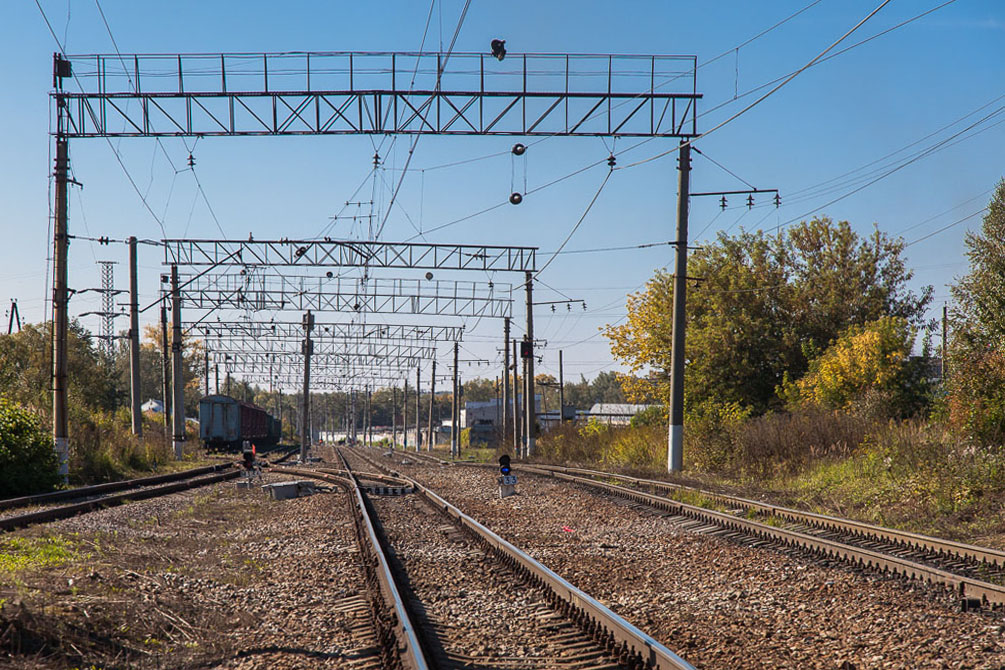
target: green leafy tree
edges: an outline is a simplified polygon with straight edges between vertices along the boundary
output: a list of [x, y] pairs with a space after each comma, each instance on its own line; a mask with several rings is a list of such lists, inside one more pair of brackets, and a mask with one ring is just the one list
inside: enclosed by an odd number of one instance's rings
[[52, 489], [59, 481], [58, 464], [51, 438], [40, 424], [37, 416], [19, 404], [0, 396], [0, 497], [13, 497], [42, 492]]
[[967, 233], [965, 240], [970, 267], [968, 273], [951, 288], [955, 303], [950, 310], [951, 340], [949, 351], [945, 352], [948, 374], [946, 382], [947, 404], [951, 421], [985, 444], [1005, 444], [1005, 246], [1005, 178], [998, 183], [979, 232]]
[[908, 414], [917, 409], [927, 389], [923, 366], [913, 362], [910, 357], [916, 333], [903, 317], [884, 317], [866, 324], [851, 326], [824, 352], [809, 362], [809, 372], [795, 382], [784, 381], [778, 392], [793, 406], [816, 405], [832, 409], [849, 409], [868, 395], [885, 405], [885, 414], [901, 415]]
[[[797, 379], [807, 371], [810, 353], [826, 347], [846, 328], [888, 316], [900, 317], [913, 327], [920, 327], [932, 295], [929, 287], [917, 295], [906, 287], [912, 276], [902, 257], [903, 240], [890, 238], [877, 229], [864, 238], [853, 231], [850, 224], [820, 217], [774, 234], [741, 232], [733, 237], [721, 232], [717, 240], [694, 253], [687, 273], [702, 280], [688, 287], [686, 373], [687, 403], [736, 402], [763, 412], [778, 402], [775, 390], [786, 374]], [[629, 296], [627, 322], [606, 329], [614, 356], [624, 362], [633, 374], [622, 379], [629, 400], [668, 402], [671, 349], [672, 277], [662, 269], [648, 282], [644, 291]]]

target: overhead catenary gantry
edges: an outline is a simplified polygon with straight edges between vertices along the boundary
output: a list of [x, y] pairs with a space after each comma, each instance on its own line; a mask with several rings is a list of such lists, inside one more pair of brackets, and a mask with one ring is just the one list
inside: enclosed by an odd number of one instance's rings
[[[337, 338], [343, 341], [367, 341], [400, 340], [439, 342], [450, 342], [462, 340], [464, 326], [356, 323], [349, 322], [329, 323], [316, 322], [315, 327], [315, 341], [320, 341], [326, 337]], [[270, 340], [300, 340], [303, 336], [303, 327], [301, 323], [248, 321], [207, 321], [200, 323], [182, 323], [187, 331], [201, 332], [206, 338], [217, 337], [242, 337], [259, 340], [266, 337]]]
[[579, 54], [511, 54], [502, 62], [488, 54], [389, 52], [293, 52], [275, 53], [104, 55], [74, 55], [65, 57], [83, 91], [63, 93], [69, 137], [140, 137], [369, 134], [444, 134], [457, 135], [678, 137], [696, 135], [696, 56]]
[[[192, 137], [260, 135], [405, 134], [570, 137], [601, 136], [691, 138], [697, 135], [696, 57], [692, 56], [513, 54], [502, 63], [486, 54], [293, 52], [274, 54], [55, 55], [53, 67], [55, 150], [53, 324], [53, 435], [64, 475], [67, 461], [67, 277], [69, 139], [95, 137]], [[333, 241], [167, 241], [166, 265], [235, 265], [449, 269], [524, 272], [528, 303], [528, 347], [533, 347], [531, 290], [535, 251], [458, 245], [432, 245]], [[175, 378], [181, 379], [181, 289], [173, 291], [173, 343]], [[532, 384], [525, 395], [526, 453], [534, 451], [535, 418]], [[184, 439], [184, 415], [176, 402], [173, 421], [176, 450]], [[533, 355], [526, 359], [526, 378], [533, 380]], [[677, 240], [678, 254], [686, 252], [686, 240]], [[305, 329], [305, 351], [309, 351], [310, 329]], [[79, 90], [69, 91], [65, 84], [72, 79]]]
[[512, 285], [506, 284], [438, 280], [362, 278], [291, 277], [277, 274], [255, 275], [215, 275], [205, 274], [188, 280], [179, 290], [183, 307], [214, 310], [224, 308], [255, 311], [272, 310], [288, 310], [345, 313], [379, 313], [471, 317], [509, 317], [512, 313]]

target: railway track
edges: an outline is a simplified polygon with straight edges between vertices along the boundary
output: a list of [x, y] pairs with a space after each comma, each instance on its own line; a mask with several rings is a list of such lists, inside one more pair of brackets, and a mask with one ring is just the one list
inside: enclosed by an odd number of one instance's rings
[[[379, 517], [380, 536], [390, 554], [396, 575], [403, 580], [404, 597], [420, 630], [422, 645], [431, 668], [675, 668], [680, 670], [692, 667], [649, 635], [643, 633], [610, 610], [425, 487], [392, 473], [393, 477], [379, 476], [387, 482], [407, 482], [417, 495], [369, 497], [368, 503]], [[351, 463], [363, 461], [380, 470], [384, 466], [355, 451], [340, 452], [347, 474]]]
[[[815, 514], [657, 480], [650, 480], [593, 470], [555, 466], [519, 464], [517, 470], [555, 478], [596, 489], [675, 515], [683, 527], [702, 532], [725, 531], [725, 537], [743, 535], [802, 549], [829, 558], [836, 558], [868, 568], [947, 586], [958, 593], [963, 608], [1002, 607], [1005, 603], [1005, 552], [823, 515]], [[692, 504], [678, 499], [683, 496], [700, 497], [706, 506]]]
[[[0, 533], [37, 524], [45, 523], [131, 502], [154, 498], [235, 478], [241, 475], [241, 471], [233, 462], [214, 465], [161, 475], [75, 488], [43, 494], [0, 500]], [[295, 452], [291, 451], [273, 462], [280, 463]], [[18, 513], [11, 512], [23, 508], [33, 508], [29, 511]]]
[[[681, 527], [695, 532], [712, 533], [735, 539], [750, 538], [757, 544], [772, 542], [801, 549], [831, 559], [838, 559], [864, 567], [946, 586], [958, 593], [963, 610], [1005, 606], [1005, 552], [1001, 551], [794, 509], [664, 481], [647, 479], [590, 469], [536, 464], [514, 464], [514, 470], [550, 477], [589, 487], [672, 515]], [[493, 466], [460, 461], [449, 462], [424, 453], [402, 454], [429, 464], [444, 465], [454, 464], [481, 467]]]

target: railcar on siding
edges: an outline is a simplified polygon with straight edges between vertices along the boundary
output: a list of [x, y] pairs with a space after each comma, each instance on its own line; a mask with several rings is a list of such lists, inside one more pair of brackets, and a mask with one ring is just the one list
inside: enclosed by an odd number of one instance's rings
[[249, 441], [258, 446], [269, 446], [277, 443], [281, 436], [281, 422], [267, 413], [264, 409], [252, 403], [241, 401], [226, 395], [219, 394], [206, 396], [201, 399], [199, 409], [200, 437], [208, 449], [221, 450], [239, 450], [244, 441]]

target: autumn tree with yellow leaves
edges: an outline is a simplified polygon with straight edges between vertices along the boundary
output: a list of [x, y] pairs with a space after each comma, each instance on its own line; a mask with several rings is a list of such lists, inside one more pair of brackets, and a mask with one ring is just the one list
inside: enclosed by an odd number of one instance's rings
[[[807, 372], [813, 353], [825, 349], [851, 326], [862, 325], [884, 317], [898, 317], [912, 329], [921, 329], [932, 292], [929, 287], [916, 294], [907, 287], [913, 275], [903, 259], [903, 240], [891, 238], [876, 228], [868, 236], [856, 233], [848, 222], [837, 222], [823, 216], [774, 234], [743, 232], [733, 236], [724, 233], [694, 253], [689, 262], [688, 276], [695, 279], [688, 286], [685, 403], [692, 408], [707, 403], [735, 403], [762, 412], [781, 403], [775, 391], [786, 379], [799, 379]], [[668, 402], [671, 343], [672, 277], [660, 269], [641, 292], [628, 296], [626, 323], [605, 328], [613, 354], [633, 372], [623, 380], [629, 400]]]

